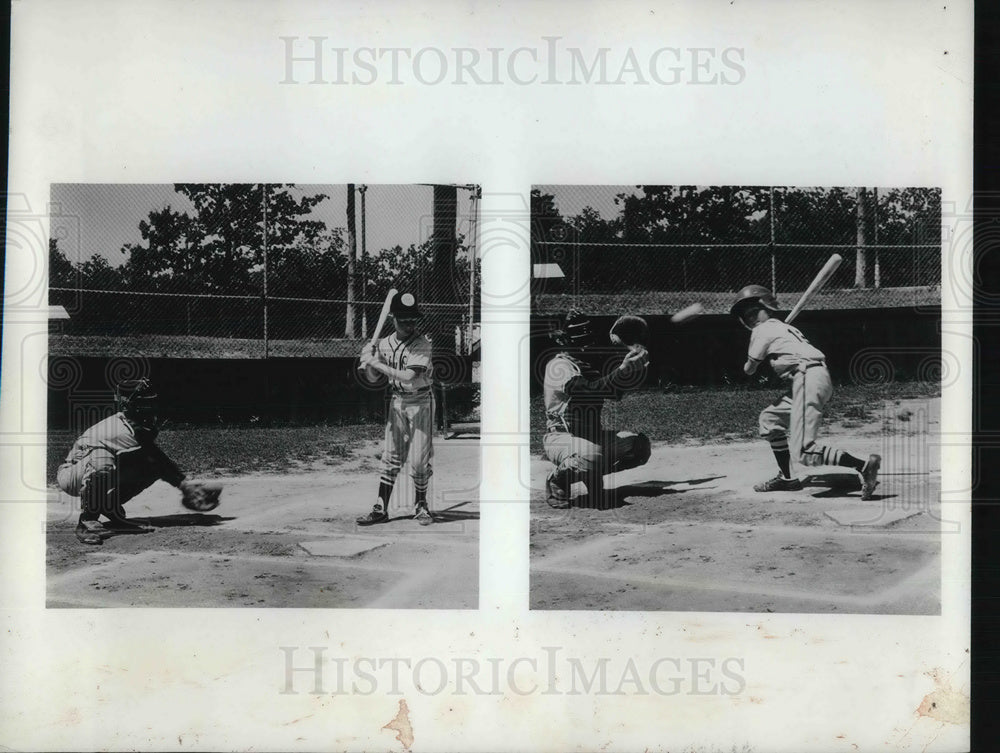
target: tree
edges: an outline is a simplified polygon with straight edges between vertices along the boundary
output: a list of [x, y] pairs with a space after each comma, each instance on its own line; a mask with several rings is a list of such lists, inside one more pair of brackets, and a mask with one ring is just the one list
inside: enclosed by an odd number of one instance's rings
[[60, 249], [56, 238], [49, 238], [49, 271], [48, 278], [50, 287], [77, 287], [79, 283], [77, 270]]
[[121, 250], [128, 255], [128, 273], [134, 286], [151, 290], [178, 290], [243, 294], [260, 292], [251, 285], [255, 270], [263, 263], [265, 202], [267, 211], [266, 233], [269, 262], [279, 264], [300, 237], [314, 237], [326, 227], [323, 222], [306, 219], [312, 208], [327, 197], [321, 194], [296, 199], [290, 192], [291, 184], [175, 184], [175, 190], [189, 199], [195, 208], [193, 216], [168, 208], [152, 212], [139, 226], [145, 244], [129, 244]]

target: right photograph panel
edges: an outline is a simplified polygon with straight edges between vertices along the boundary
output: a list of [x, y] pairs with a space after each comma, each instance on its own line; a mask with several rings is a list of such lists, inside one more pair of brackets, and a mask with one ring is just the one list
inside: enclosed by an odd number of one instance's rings
[[940, 408], [942, 387], [958, 377], [958, 363], [941, 349], [941, 191], [935, 187], [837, 186], [535, 185], [531, 193], [531, 540], [530, 603], [531, 609], [916, 614], [940, 614], [941, 478]]

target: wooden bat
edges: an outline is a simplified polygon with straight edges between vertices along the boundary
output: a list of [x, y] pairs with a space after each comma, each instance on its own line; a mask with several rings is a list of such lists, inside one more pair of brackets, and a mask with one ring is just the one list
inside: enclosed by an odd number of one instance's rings
[[814, 296], [830, 279], [843, 261], [842, 257], [838, 254], [833, 254], [816, 276], [790, 312], [785, 318], [785, 323], [791, 323], [811, 300]]
[[[391, 303], [398, 291], [392, 287], [388, 292], [383, 304], [377, 323], [373, 331], [372, 336], [367, 348], [368, 352], [373, 355], [375, 354], [380, 333], [384, 326], [388, 317]], [[378, 379], [378, 373], [363, 361], [357, 368], [364, 371], [369, 381], [373, 382]]]
[[383, 304], [378, 320], [373, 332], [369, 345], [369, 350], [373, 353], [378, 342], [379, 336], [386, 322], [389, 312], [392, 300], [398, 291], [392, 287], [388, 292]]
[[696, 302], [682, 309], [671, 316], [670, 321], [674, 324], [681, 324], [705, 313], [705, 309], [702, 303]]

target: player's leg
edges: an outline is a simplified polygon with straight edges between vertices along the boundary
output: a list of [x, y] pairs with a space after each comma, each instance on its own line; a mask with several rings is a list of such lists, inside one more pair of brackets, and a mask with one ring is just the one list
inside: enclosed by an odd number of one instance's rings
[[407, 422], [398, 397], [392, 397], [388, 404], [380, 471], [380, 480], [377, 499], [369, 513], [356, 519], [358, 525], [369, 525], [388, 521], [388, 507], [395, 482], [403, 463], [406, 440]]
[[754, 490], [760, 492], [783, 491], [796, 491], [802, 489], [801, 481], [791, 475], [791, 454], [789, 448], [789, 430], [792, 401], [791, 395], [786, 394], [763, 409], [759, 416], [759, 435], [768, 441], [779, 470], [778, 475], [754, 486]]
[[602, 475], [604, 462], [602, 448], [597, 444], [565, 432], [550, 432], [542, 439], [546, 457], [556, 466], [547, 479], [548, 502], [552, 507], [561, 508], [569, 507], [571, 503], [570, 490], [572, 483], [580, 479], [584, 480], [588, 488], [588, 494], [593, 494], [594, 489], [598, 489], [598, 493], [603, 491]]
[[98, 463], [88, 463], [85, 458], [75, 463], [65, 463], [57, 470], [57, 484], [62, 491], [72, 496], [80, 497], [81, 510], [75, 531], [75, 535], [82, 544], [97, 545], [102, 543], [102, 534], [107, 532], [99, 522], [100, 512], [99, 499], [101, 495], [96, 485], [101, 483], [98, 479], [92, 487], [90, 481], [98, 467], [109, 463], [113, 465], [114, 459], [112, 455], [103, 451], [95, 451], [104, 454], [97, 459]]
[[818, 442], [818, 435], [825, 407], [834, 392], [828, 371], [824, 368], [817, 367], [805, 370], [801, 380], [797, 380], [798, 390], [793, 390], [793, 436], [800, 444], [795, 445], [801, 447], [801, 463], [806, 466], [835, 466], [851, 468], [862, 476], [862, 499], [870, 499], [878, 483], [877, 476], [882, 457], [873, 453], [866, 461], [838, 448]]
[[415, 496], [415, 510], [414, 519], [424, 526], [434, 522], [426, 499], [430, 479], [433, 473], [433, 439], [435, 408], [435, 402], [431, 394], [426, 399], [412, 406], [410, 410], [410, 422], [412, 433], [410, 439], [409, 455], [412, 472]]
[[104, 526], [115, 531], [142, 533], [154, 530], [151, 526], [134, 523], [128, 520], [123, 506], [136, 496], [150, 487], [158, 478], [158, 472], [152, 463], [151, 457], [147, 453], [137, 450], [119, 454], [116, 458], [116, 470], [113, 487], [109, 491], [102, 513], [109, 519]]

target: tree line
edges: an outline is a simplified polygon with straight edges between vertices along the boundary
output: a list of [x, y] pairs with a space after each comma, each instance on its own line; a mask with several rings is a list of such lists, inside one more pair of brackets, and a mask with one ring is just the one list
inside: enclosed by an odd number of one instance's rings
[[[806, 246], [855, 246], [854, 252], [841, 251], [856, 288], [874, 285], [871, 245], [941, 245], [941, 193], [937, 188], [785, 188], [718, 186], [641, 186], [633, 193], [617, 193], [614, 200], [618, 215], [607, 219], [589, 205], [573, 217], [561, 214], [557, 196], [534, 188], [531, 194], [531, 233], [533, 262], [557, 262], [568, 277], [578, 271], [581, 289], [616, 291], [626, 289], [654, 289], [696, 272], [716, 286], [732, 281], [761, 278], [761, 265], [770, 265], [771, 243], [799, 247], [780, 250], [781, 262], [788, 277], [809, 279], [815, 272], [817, 254]], [[569, 253], [575, 254], [576, 270], [570, 269]], [[728, 249], [730, 244], [755, 244]], [[574, 190], [570, 185], [559, 192]]]
[[[347, 212], [347, 231], [310, 217], [312, 208], [329, 197], [321, 193], [296, 198], [290, 190], [295, 184], [174, 184], [175, 191], [193, 206], [193, 211], [180, 211], [169, 205], [152, 211], [137, 224], [142, 241], [123, 245], [117, 252], [125, 258], [117, 265], [100, 252], [83, 261], [71, 262], [54, 237], [49, 243], [49, 286], [87, 290], [261, 296], [266, 282], [268, 297], [362, 300], [381, 300], [391, 287], [417, 290], [425, 300], [435, 297], [436, 289], [450, 285], [440, 296], [452, 301], [456, 287], [468, 286], [469, 252], [461, 235], [448, 250], [454, 278], [442, 281], [429, 271], [437, 249], [433, 237], [421, 243], [369, 250], [365, 259], [359, 259], [352, 224], [353, 212]], [[348, 204], [353, 204], [354, 185], [348, 186]]]

